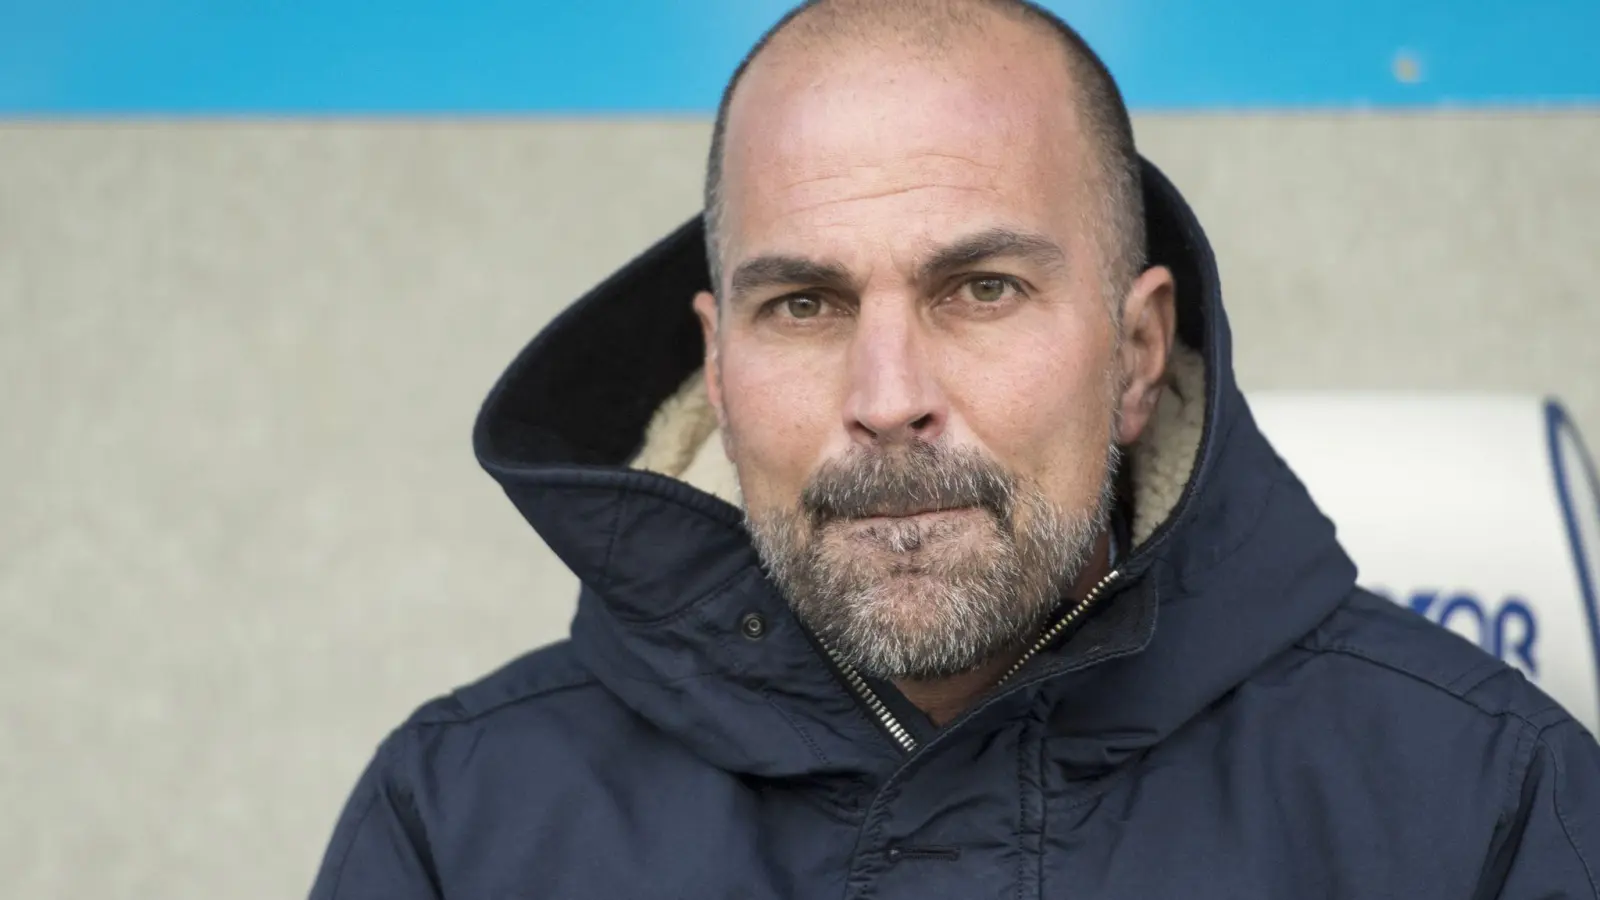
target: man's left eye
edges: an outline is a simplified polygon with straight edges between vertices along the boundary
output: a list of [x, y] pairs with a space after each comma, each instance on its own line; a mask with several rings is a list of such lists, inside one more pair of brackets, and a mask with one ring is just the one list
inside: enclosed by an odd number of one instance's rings
[[997, 277], [980, 277], [967, 282], [965, 287], [972, 299], [985, 304], [994, 303], [1005, 298], [1012, 285], [1008, 279]]

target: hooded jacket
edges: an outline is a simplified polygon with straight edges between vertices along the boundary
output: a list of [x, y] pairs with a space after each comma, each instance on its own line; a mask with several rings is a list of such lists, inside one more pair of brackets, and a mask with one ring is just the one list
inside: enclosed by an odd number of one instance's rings
[[519, 355], [485, 402], [474, 433], [479, 460], [583, 585], [569, 640], [530, 653], [479, 682], [425, 705], [384, 741], [349, 799], [311, 893], [314, 900], [701, 898], [1512, 898], [1595, 897], [1600, 851], [1600, 749], [1579, 724], [1514, 670], [1407, 610], [1362, 591], [1332, 526], [1258, 430], [1232, 375], [1229, 332], [1211, 250], [1194, 216], [1167, 179], [1144, 164], [1150, 260], [1175, 272], [1179, 318], [1171, 386], [1132, 456], [1132, 543], [1085, 619], [955, 721], [937, 729], [886, 685], [870, 685], [830, 665], [764, 574], [742, 524], [735, 484], [699, 380], [703, 343], [689, 301], [708, 281], [701, 222], [690, 221], [571, 306]]

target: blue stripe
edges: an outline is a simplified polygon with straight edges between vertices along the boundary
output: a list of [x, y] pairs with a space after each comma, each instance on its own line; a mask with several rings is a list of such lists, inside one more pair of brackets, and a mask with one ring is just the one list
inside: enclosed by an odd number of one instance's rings
[[[704, 113], [713, 109], [721, 86], [748, 45], [789, 5], [781, 0], [497, 0], [466, 3], [426, 0], [0, 0], [0, 114], [169, 113], [175, 114]], [[1101, 50], [1136, 108], [1179, 109], [1386, 106], [1600, 104], [1600, 1], [1572, 0], [1058, 0], [1048, 4], [1075, 25]]]

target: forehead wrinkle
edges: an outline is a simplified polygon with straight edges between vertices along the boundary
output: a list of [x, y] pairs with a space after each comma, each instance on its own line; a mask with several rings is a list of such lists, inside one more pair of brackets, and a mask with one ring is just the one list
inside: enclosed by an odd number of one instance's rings
[[1001, 167], [998, 163], [985, 162], [977, 158], [929, 150], [925, 150], [914, 155], [918, 157], [926, 157], [935, 159], [955, 161], [976, 166], [994, 171], [999, 171]]
[[[1005, 172], [1001, 165], [983, 162], [968, 157], [934, 152], [920, 152], [907, 158], [912, 163], [925, 159], [934, 161], [935, 171], [883, 172], [895, 163], [851, 164], [844, 173], [811, 176], [788, 182], [774, 193], [781, 195], [827, 193], [831, 195], [815, 199], [804, 199], [782, 211], [784, 216], [805, 213], [836, 204], [882, 199], [928, 190], [943, 190], [994, 195], [1002, 190]], [[960, 168], [975, 168], [983, 174], [978, 178], [964, 178], [955, 170], [948, 169], [949, 163], [958, 163]], [[853, 181], [864, 181], [865, 193], [828, 190], [836, 186], [843, 189]], [[872, 189], [872, 182], [889, 185]]]
[[988, 162], [972, 157], [930, 150], [921, 150], [906, 155], [900, 159], [877, 162], [840, 162], [836, 164], [845, 171], [829, 174], [811, 175], [788, 181], [780, 186], [780, 190], [786, 191], [832, 181], [846, 180], [864, 172], [880, 171], [894, 166], [926, 160], [942, 163], [952, 162], [985, 170], [991, 173], [989, 180], [991, 187], [996, 180], [995, 176], [1003, 171], [999, 162]]
[[791, 213], [803, 213], [834, 204], [880, 199], [926, 190], [952, 190], [977, 193], [993, 193], [993, 187], [976, 187], [952, 185], [932, 185], [920, 184], [910, 186], [890, 189], [872, 193], [820, 200], [799, 206], [789, 211]]

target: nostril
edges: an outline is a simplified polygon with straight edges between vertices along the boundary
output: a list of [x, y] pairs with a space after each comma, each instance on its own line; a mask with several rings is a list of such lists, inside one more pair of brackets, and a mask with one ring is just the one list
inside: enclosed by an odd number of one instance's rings
[[910, 423], [910, 428], [916, 432], [921, 432], [927, 430], [933, 426], [935, 416], [931, 413], [924, 415]]

